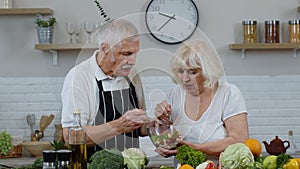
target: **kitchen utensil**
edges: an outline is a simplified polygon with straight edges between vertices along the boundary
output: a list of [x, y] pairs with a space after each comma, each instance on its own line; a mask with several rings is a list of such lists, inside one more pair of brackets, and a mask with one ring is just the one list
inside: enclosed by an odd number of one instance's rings
[[34, 129], [33, 129], [35, 125], [35, 114], [30, 114], [26, 116], [27, 124], [30, 126], [31, 136], [34, 134]]
[[48, 126], [49, 125], [50, 125], [53, 120], [55, 116], [52, 114], [50, 116], [42, 115], [40, 122], [40, 131], [43, 132]]

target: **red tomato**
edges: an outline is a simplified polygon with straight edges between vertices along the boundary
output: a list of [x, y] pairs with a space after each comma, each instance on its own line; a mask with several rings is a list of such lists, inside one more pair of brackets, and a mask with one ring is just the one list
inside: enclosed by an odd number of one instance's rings
[[214, 163], [213, 162], [209, 162], [206, 167], [205, 169], [214, 169], [215, 167], [214, 168]]

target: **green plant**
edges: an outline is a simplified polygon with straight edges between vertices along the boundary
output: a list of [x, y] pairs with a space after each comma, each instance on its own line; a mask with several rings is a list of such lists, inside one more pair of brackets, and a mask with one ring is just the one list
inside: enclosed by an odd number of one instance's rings
[[10, 134], [5, 131], [3, 131], [0, 135], [0, 154], [7, 155], [10, 151], [11, 150], [13, 145], [12, 144], [12, 138]]
[[52, 17], [51, 17], [48, 19], [44, 19], [40, 17], [37, 17], [35, 21], [35, 23], [36, 23], [38, 27], [51, 27], [55, 25], [56, 23], [56, 18]]
[[63, 140], [57, 141], [53, 140], [55, 141], [51, 142], [50, 143], [55, 150], [59, 150], [64, 149], [65, 145], [64, 147], [64, 141]]

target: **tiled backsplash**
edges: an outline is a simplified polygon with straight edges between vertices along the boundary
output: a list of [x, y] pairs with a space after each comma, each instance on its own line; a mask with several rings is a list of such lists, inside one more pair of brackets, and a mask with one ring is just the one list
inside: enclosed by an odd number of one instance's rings
[[[290, 75], [288, 76], [228, 76], [227, 81], [234, 83], [240, 88], [245, 98], [247, 104], [249, 125], [250, 136], [262, 141], [263, 140], [270, 141], [277, 135], [283, 140], [288, 139], [288, 130], [293, 130], [297, 143], [298, 151], [300, 147], [300, 75]], [[0, 78], [0, 132], [5, 130], [14, 135], [19, 136], [23, 136], [24, 140], [28, 141], [30, 130], [25, 120], [25, 116], [32, 113], [36, 114], [36, 127], [38, 130], [40, 117], [45, 114], [46, 115], [54, 114], [57, 117], [45, 131], [45, 136], [42, 140], [52, 140], [54, 132], [54, 124], [60, 123], [61, 99], [60, 94], [64, 78], [59, 76], [58, 78]], [[147, 107], [147, 112], [151, 113], [154, 105], [159, 102], [163, 93], [167, 94], [174, 85], [169, 77], [163, 76], [158, 77], [142, 77]], [[148, 139], [143, 138], [141, 144], [147, 151], [153, 148]]]

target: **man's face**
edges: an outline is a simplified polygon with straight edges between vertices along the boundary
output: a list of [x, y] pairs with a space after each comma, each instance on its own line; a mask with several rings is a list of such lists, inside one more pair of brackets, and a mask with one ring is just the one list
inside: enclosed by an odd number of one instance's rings
[[139, 50], [139, 40], [133, 41], [123, 40], [122, 42], [122, 46], [118, 46], [118, 45], [113, 48], [113, 53], [112, 53], [115, 59], [114, 69], [115, 75], [120, 76], [128, 76], [132, 67], [135, 65], [136, 61], [136, 57]]

